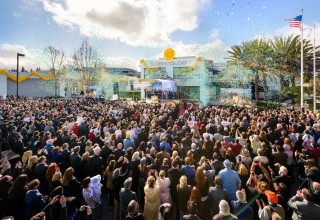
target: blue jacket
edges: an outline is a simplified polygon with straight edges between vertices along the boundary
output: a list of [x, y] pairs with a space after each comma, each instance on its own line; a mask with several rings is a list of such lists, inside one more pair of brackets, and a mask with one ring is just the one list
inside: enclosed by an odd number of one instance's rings
[[42, 211], [42, 209], [46, 206], [46, 202], [43, 200], [42, 195], [38, 190], [29, 190], [26, 194], [25, 198], [26, 208], [23, 215], [24, 219], [29, 219], [36, 214]]

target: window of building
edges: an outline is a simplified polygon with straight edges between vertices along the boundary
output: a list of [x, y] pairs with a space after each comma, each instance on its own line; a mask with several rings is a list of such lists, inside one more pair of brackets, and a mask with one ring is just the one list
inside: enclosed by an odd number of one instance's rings
[[161, 68], [157, 71], [156, 72], [152, 72], [145, 68], [144, 71], [144, 75], [145, 79], [155, 79], [159, 77], [163, 71], [166, 72], [166, 68], [164, 67]]
[[185, 74], [187, 73], [184, 72], [180, 73], [179, 70], [182, 71], [180, 70], [185, 70], [188, 68], [186, 67], [174, 67], [173, 70], [173, 78], [176, 79], [181, 79], [185, 78]]

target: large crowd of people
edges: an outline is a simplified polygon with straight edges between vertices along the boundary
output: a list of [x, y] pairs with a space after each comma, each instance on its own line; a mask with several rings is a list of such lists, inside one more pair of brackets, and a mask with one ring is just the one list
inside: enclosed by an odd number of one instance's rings
[[[0, 216], [9, 219], [47, 219], [51, 220], [74, 219], [104, 219], [104, 209], [111, 211], [115, 220], [148, 220], [209, 219], [220, 220], [235, 219], [244, 220], [259, 219], [263, 220], [278, 219], [320, 219], [320, 172], [319, 168], [320, 144], [320, 115], [304, 110], [260, 110], [235, 106], [228, 107], [184, 105], [184, 114], [180, 113], [181, 106], [119, 102], [107, 102], [83, 98], [69, 100], [58, 99], [15, 97], [0, 100], [0, 147], [1, 151], [0, 170]], [[107, 203], [101, 202], [105, 196]]]

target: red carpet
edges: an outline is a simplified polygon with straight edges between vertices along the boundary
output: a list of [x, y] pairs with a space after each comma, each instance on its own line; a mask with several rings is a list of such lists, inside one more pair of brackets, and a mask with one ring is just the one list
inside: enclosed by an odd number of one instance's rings
[[[180, 105], [179, 116], [180, 114], [180, 116], [184, 114], [185, 110], [184, 108], [184, 104]], [[191, 104], [187, 104], [187, 109], [190, 108]]]

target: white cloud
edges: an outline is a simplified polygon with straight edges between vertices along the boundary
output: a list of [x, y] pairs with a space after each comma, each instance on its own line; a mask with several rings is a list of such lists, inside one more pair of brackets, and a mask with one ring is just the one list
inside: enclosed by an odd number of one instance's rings
[[33, 53], [28, 49], [21, 45], [4, 44], [0, 44], [0, 55], [1, 53], [0, 62], [0, 68], [11, 69], [16, 69], [17, 61], [17, 53], [20, 53], [25, 54], [25, 57], [20, 57], [19, 60], [19, 69], [23, 66], [27, 69], [29, 70], [31, 68], [35, 69], [39, 64], [36, 63], [38, 62], [35, 62]]
[[61, 0], [58, 2], [54, 2], [47, 0], [42, 0], [44, 9], [52, 14], [54, 21], [60, 25], [66, 26], [72, 30], [79, 30], [82, 35], [89, 36], [95, 36], [108, 39], [117, 40], [133, 46], [146, 46], [153, 47], [164, 46], [172, 43], [170, 36], [173, 32], [178, 30], [187, 31], [192, 31], [198, 27], [198, 13], [208, 4], [209, 0], [159, 0], [155, 1], [145, 0], [121, 0], [117, 1], [111, 0]]
[[[274, 36], [288, 36], [292, 34], [295, 35], [300, 35], [301, 33], [300, 29], [298, 28], [294, 28], [288, 26], [288, 25], [274, 31]], [[311, 43], [313, 43], [314, 37], [314, 30], [313, 26], [308, 25], [304, 24], [303, 38], [311, 41]], [[316, 29], [315, 33], [316, 45], [319, 45], [320, 43], [320, 23], [316, 23]]]
[[129, 57], [108, 57], [104, 58], [106, 68], [107, 67], [111, 67], [128, 68], [134, 69], [140, 72], [139, 61]]
[[[185, 44], [181, 42], [175, 44], [173, 48], [175, 51], [175, 56], [177, 57], [192, 56], [202, 56], [207, 60], [213, 60], [214, 63], [222, 63], [226, 62], [226, 57], [227, 59], [228, 55], [227, 51], [228, 49], [220, 39], [216, 39], [210, 43], [200, 44]], [[163, 53], [161, 53], [150, 57], [149, 59], [156, 59], [161, 58], [163, 57]]]

